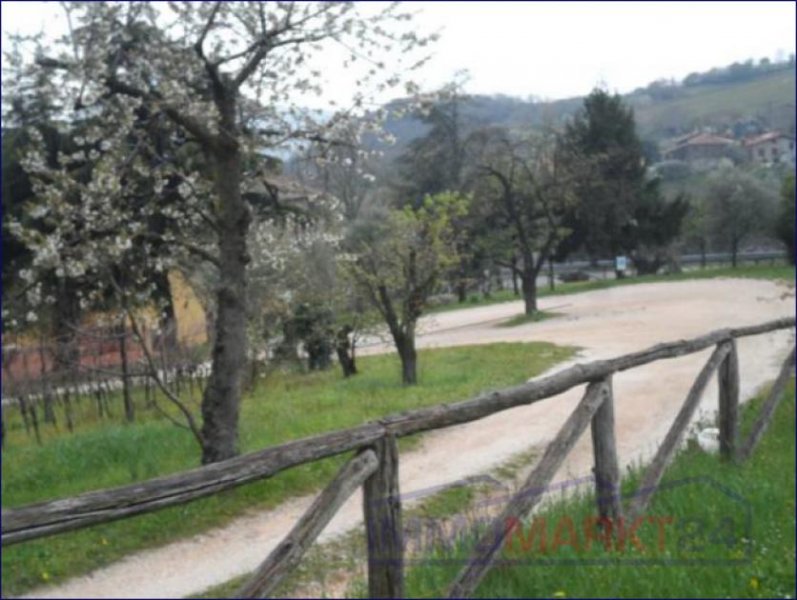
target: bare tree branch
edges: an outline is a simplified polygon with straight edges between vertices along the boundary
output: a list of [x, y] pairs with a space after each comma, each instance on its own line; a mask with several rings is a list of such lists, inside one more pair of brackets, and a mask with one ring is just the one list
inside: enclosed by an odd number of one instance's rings
[[139, 342], [142, 351], [146, 359], [150, 377], [153, 379], [158, 387], [162, 392], [178, 409], [183, 415], [186, 420], [188, 427], [201, 447], [203, 446], [204, 441], [201, 433], [191, 412], [182, 402], [165, 384], [159, 376], [154, 360], [151, 353], [141, 332], [134, 314], [125, 300], [126, 296], [116, 280], [112, 275], [110, 279], [112, 285], [122, 298], [123, 308], [129, 319], [131, 324], [131, 330]]

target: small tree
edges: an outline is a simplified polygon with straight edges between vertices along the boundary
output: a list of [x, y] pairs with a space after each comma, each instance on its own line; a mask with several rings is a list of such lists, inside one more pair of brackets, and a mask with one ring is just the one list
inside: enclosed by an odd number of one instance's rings
[[537, 277], [558, 243], [568, 233], [562, 223], [566, 210], [574, 200], [573, 191], [576, 177], [584, 175], [576, 170], [574, 160], [565, 168], [556, 138], [552, 136], [513, 138], [507, 130], [492, 129], [479, 131], [470, 139], [478, 158], [474, 158], [481, 180], [476, 187], [479, 200], [475, 209], [492, 228], [483, 239], [498, 264], [510, 268], [521, 280], [526, 315], [532, 315], [537, 309]]
[[457, 261], [455, 234], [451, 221], [467, 211], [467, 199], [457, 194], [442, 193], [428, 197], [417, 211], [409, 207], [391, 212], [385, 220], [368, 224], [353, 235], [354, 243], [358, 249], [357, 255], [350, 265], [349, 272], [368, 300], [377, 310], [387, 326], [400, 358], [402, 367], [402, 381], [406, 386], [417, 383], [417, 356], [415, 344], [416, 326], [429, 298], [443, 274]]
[[737, 169], [725, 168], [711, 175], [706, 192], [709, 212], [712, 228], [719, 239], [724, 241], [731, 254], [732, 267], [737, 267], [738, 254], [741, 244], [751, 235], [766, 229], [772, 216], [775, 195], [753, 176]]
[[[462, 90], [466, 76], [464, 72], [458, 74], [457, 79], [445, 85], [419, 114], [419, 120], [428, 127], [428, 131], [422, 136], [411, 141], [395, 161], [397, 181], [392, 184], [400, 205], [406, 203], [414, 207], [422, 206], [426, 196], [444, 192], [464, 193], [467, 187], [468, 154], [467, 149], [467, 133], [471, 126], [470, 120], [465, 114], [469, 98]], [[472, 252], [479, 224], [473, 221], [468, 214], [454, 224], [458, 232], [459, 245], [458, 250], [460, 261], [446, 278], [454, 282], [459, 303], [466, 301], [469, 280], [482, 273], [479, 257]]]

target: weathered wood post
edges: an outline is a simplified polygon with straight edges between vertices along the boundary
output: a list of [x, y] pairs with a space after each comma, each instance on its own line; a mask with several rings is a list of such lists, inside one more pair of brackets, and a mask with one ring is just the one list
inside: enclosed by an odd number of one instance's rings
[[604, 381], [596, 381], [589, 384], [581, 401], [565, 422], [519, 491], [513, 496], [500, 515], [496, 517], [481, 536], [467, 564], [458, 574], [447, 593], [447, 598], [465, 598], [470, 597], [491, 567], [509, 535], [519, 523], [521, 519], [525, 518], [541, 499], [559, 467], [591, 421], [593, 416], [604, 400], [606, 392]]
[[591, 419], [591, 431], [594, 459], [594, 470], [596, 499], [599, 516], [613, 521], [621, 517], [622, 513], [620, 495], [620, 474], [616, 446], [612, 383], [611, 374], [602, 381], [605, 385], [605, 398]]
[[686, 398], [664, 439], [646, 470], [635, 496], [631, 499], [627, 512], [627, 519], [633, 520], [642, 515], [650, 502], [661, 481], [666, 469], [671, 462], [687, 429], [688, 425], [698, 406], [710, 379], [730, 353], [730, 345], [723, 343], [719, 343], [691, 386]]
[[719, 444], [720, 456], [726, 460], [734, 460], [737, 451], [738, 429], [739, 379], [738, 358], [735, 339], [732, 339], [725, 343], [729, 346], [729, 352], [719, 368], [718, 372], [719, 394]]
[[373, 447], [379, 462], [378, 468], [365, 482], [363, 486], [364, 511], [368, 553], [368, 596], [372, 598], [400, 598], [404, 596], [403, 564], [403, 539], [399, 484], [398, 461], [398, 449], [395, 436], [388, 434], [377, 441]]

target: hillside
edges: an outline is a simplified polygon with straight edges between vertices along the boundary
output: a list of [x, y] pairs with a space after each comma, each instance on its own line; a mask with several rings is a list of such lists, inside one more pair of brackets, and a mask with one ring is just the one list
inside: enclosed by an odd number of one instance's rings
[[[742, 76], [735, 76], [732, 66], [689, 77], [698, 81], [675, 83], [656, 82], [625, 95], [626, 101], [635, 109], [639, 131], [643, 138], [659, 141], [699, 127], [771, 129], [794, 131], [795, 91], [796, 84], [794, 63], [783, 63], [759, 70], [755, 68]], [[517, 129], [522, 128], [560, 125], [580, 107], [583, 99], [579, 97], [543, 102], [537, 102], [501, 95], [490, 96], [476, 95], [465, 100], [462, 112], [468, 126], [477, 127], [489, 124]], [[427, 127], [416, 118], [407, 116], [400, 119], [391, 119], [385, 125], [398, 142], [387, 152], [388, 156], [398, 154], [409, 141], [423, 134]], [[395, 100], [390, 106], [396, 108], [406, 106], [406, 100]], [[711, 75], [718, 73], [730, 72], [733, 76], [722, 78]]]
[[658, 138], [702, 126], [731, 126], [736, 122], [752, 119], [763, 122], [772, 129], [793, 130], [795, 107], [795, 69], [785, 69], [763, 75], [749, 81], [720, 84], [704, 84], [697, 86], [681, 88], [681, 96], [672, 99], [654, 100], [645, 94], [636, 94], [626, 97], [635, 108], [638, 126], [643, 135]]

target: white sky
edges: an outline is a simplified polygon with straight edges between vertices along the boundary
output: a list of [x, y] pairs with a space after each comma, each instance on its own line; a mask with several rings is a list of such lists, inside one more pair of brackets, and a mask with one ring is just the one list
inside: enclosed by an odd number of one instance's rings
[[[618, 92], [626, 92], [660, 78], [682, 78], [692, 71], [700, 71], [753, 57], [784, 58], [795, 51], [795, 2], [487, 2], [408, 2], [417, 13], [417, 30], [424, 32], [440, 30], [441, 38], [435, 47], [433, 60], [415, 77], [429, 90], [450, 81], [458, 70], [466, 69], [471, 74], [466, 90], [471, 93], [499, 93], [524, 97], [559, 98], [586, 94], [599, 82]], [[44, 29], [48, 35], [61, 34], [64, 26], [56, 2], [6, 2], [2, 4], [2, 37], [8, 32], [34, 33]], [[341, 62], [330, 60], [325, 70], [332, 84], [325, 93], [344, 103], [348, 94], [345, 85], [334, 86], [334, 81], [347, 81], [347, 76], [336, 77]]]

